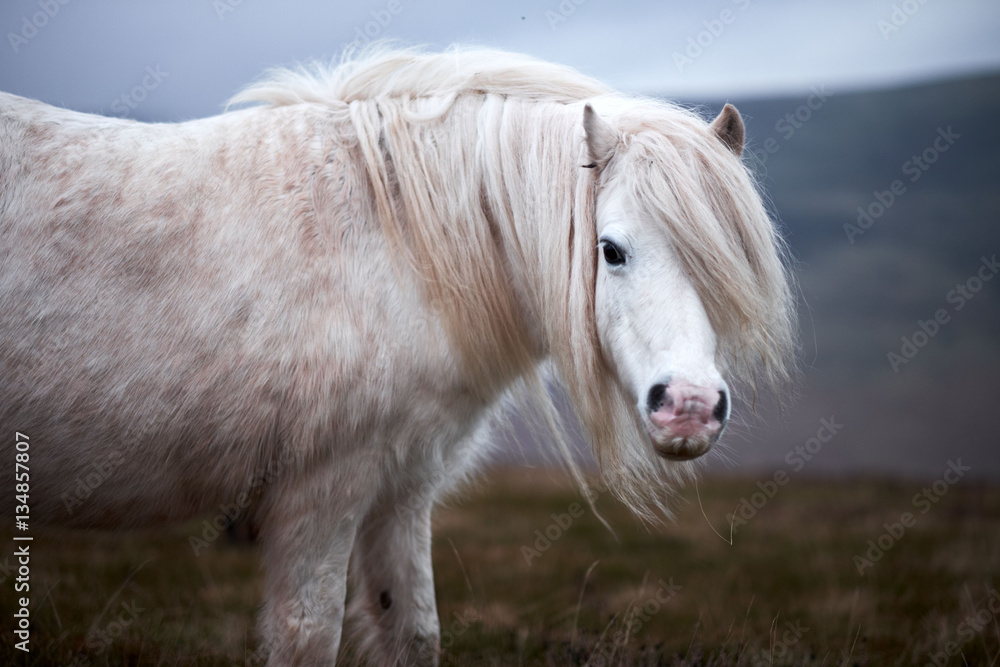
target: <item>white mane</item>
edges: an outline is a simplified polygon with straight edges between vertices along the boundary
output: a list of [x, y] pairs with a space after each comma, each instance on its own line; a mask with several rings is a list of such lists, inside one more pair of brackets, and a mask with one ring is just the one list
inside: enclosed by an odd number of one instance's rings
[[382, 45], [374, 45], [353, 56], [348, 52], [338, 64], [330, 65], [317, 63], [294, 70], [274, 68], [261, 80], [234, 96], [229, 104], [260, 103], [277, 106], [299, 103], [333, 104], [380, 98], [400, 98], [453, 96], [463, 93], [488, 93], [522, 98], [565, 103], [613, 93], [612, 89], [567, 67], [538, 60], [524, 55], [488, 49], [452, 49], [443, 53], [424, 53], [414, 49], [390, 50]]
[[[590, 435], [604, 474], [619, 495], [642, 515], [650, 505], [663, 509], [657, 475], [690, 473], [690, 464], [665, 464], [649, 452], [631, 404], [614, 381], [596, 334], [593, 303], [596, 268], [595, 199], [609, 173], [618, 173], [654, 219], [663, 219], [719, 338], [721, 363], [746, 382], [777, 384], [786, 378], [795, 344], [795, 323], [783, 245], [744, 166], [695, 113], [661, 101], [625, 97], [572, 69], [505, 52], [457, 49], [441, 54], [376, 47], [334, 65], [277, 71], [235, 96], [231, 104], [260, 103], [266, 105], [321, 104], [342, 110], [351, 120], [368, 171], [385, 234], [422, 278], [429, 301], [441, 312], [447, 329], [479, 387], [495, 387], [514, 377], [533, 377], [539, 350], [528, 322], [542, 323], [542, 338]], [[623, 154], [604, 171], [583, 168], [582, 102], [592, 102], [619, 131]]]

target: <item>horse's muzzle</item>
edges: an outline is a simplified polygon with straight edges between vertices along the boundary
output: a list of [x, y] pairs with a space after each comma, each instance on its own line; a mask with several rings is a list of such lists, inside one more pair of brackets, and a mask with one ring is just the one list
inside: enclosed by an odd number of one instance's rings
[[681, 381], [666, 384], [656, 384], [648, 391], [644, 422], [655, 449], [660, 456], [672, 460], [690, 460], [707, 453], [720, 436], [728, 419], [729, 405], [728, 391], [698, 386]]

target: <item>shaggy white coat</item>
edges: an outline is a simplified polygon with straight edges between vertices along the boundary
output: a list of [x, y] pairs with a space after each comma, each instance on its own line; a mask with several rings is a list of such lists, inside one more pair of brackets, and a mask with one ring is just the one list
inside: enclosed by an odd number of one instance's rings
[[[376, 663], [437, 664], [439, 631], [430, 561], [430, 514], [436, 499], [476, 464], [485, 448], [489, 418], [505, 395], [527, 392], [548, 401], [537, 372], [548, 358], [559, 373], [611, 486], [641, 514], [662, 508], [664, 481], [686, 474], [692, 465], [658, 459], [641, 414], [649, 384], [659, 376], [724, 387], [723, 377], [783, 378], [795, 330], [781, 243], [739, 156], [743, 140], [740, 116], [728, 108], [713, 125], [675, 105], [621, 96], [572, 70], [511, 54], [466, 49], [442, 54], [375, 50], [335, 67], [274, 74], [233, 100], [260, 105], [181, 124], [147, 124], [83, 114], [0, 93], [0, 431], [31, 436], [31, 520], [80, 527], [128, 527], [182, 520], [252, 496], [261, 525], [267, 588], [259, 628], [272, 665], [333, 664], [340, 643], [349, 559], [357, 586], [350, 610]], [[597, 240], [612, 237], [630, 251], [629, 273], [603, 265]], [[96, 466], [108, 472], [81, 503], [66, 501]], [[13, 489], [13, 465], [0, 466], [0, 488]]]

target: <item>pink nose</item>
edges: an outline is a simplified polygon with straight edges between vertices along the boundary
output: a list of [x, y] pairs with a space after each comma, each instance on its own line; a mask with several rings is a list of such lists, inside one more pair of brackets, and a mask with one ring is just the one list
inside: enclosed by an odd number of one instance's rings
[[653, 386], [648, 394], [647, 405], [650, 433], [660, 453], [671, 458], [694, 458], [706, 452], [720, 433], [728, 416], [728, 397], [725, 391], [695, 385], [682, 381], [675, 381], [668, 384], [658, 384]]

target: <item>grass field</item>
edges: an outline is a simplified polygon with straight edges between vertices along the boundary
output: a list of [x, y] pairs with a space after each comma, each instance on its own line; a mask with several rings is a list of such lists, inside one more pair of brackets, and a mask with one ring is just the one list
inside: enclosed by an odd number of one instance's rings
[[[597, 505], [617, 534], [617, 540], [586, 508], [579, 495], [557, 472], [503, 468], [485, 476], [484, 483], [437, 511], [434, 554], [444, 665], [640, 665], [747, 665], [770, 664], [851, 665], [1000, 664], [1000, 488], [965, 481], [939, 486], [914, 503], [923, 486], [914, 482], [793, 480], [766, 498], [754, 479], [706, 479], [700, 484], [701, 510], [693, 487], [680, 493], [676, 523], [649, 532], [605, 494]], [[206, 665], [253, 664], [253, 621], [261, 591], [256, 549], [229, 544], [223, 535], [195, 557], [187, 536], [201, 532], [200, 520], [168, 531], [120, 534], [36, 532], [31, 548], [32, 634], [29, 655], [14, 649], [15, 571], [2, 571], [0, 663], [16, 665]], [[731, 529], [726, 515], [738, 510], [742, 497], [763, 506], [727, 542]], [[8, 531], [0, 533], [3, 544], [13, 545]], [[872, 565], [858, 561], [871, 549]], [[349, 646], [340, 664], [352, 663]]]

